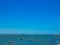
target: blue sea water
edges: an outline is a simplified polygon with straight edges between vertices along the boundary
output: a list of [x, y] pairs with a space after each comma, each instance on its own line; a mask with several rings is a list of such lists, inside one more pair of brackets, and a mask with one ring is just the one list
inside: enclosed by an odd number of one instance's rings
[[60, 40], [60, 35], [57, 36], [53, 35], [0, 35], [0, 45], [6, 45], [10, 44], [9, 41], [13, 41], [13, 44], [11, 45], [58, 45], [58, 43]]

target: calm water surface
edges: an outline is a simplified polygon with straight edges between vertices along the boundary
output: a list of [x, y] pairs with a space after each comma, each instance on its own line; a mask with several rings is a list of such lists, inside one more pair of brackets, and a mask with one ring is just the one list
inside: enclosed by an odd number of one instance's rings
[[13, 45], [58, 45], [58, 43], [60, 40], [60, 35], [57, 36], [53, 35], [0, 35], [0, 45], [8, 45], [9, 43], [9, 41], [13, 41]]

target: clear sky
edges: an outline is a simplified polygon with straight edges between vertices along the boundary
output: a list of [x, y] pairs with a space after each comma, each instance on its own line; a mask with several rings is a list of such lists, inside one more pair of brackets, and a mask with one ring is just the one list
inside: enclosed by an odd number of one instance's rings
[[0, 0], [0, 33], [19, 33], [32, 34], [53, 34], [51, 33], [55, 34], [60, 33], [60, 0]]

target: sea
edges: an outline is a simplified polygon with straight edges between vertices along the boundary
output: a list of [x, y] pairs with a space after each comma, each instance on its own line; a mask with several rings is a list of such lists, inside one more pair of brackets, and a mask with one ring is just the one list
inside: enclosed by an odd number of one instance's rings
[[58, 45], [60, 42], [60, 35], [22, 35], [10, 34], [0, 34], [0, 45]]

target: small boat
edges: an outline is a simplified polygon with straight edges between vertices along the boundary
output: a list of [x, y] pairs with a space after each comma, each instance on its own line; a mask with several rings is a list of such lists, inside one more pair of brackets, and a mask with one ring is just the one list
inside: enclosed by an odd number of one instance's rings
[[13, 41], [9, 41], [9, 43], [13, 43]]
[[19, 39], [22, 40], [24, 39]]

